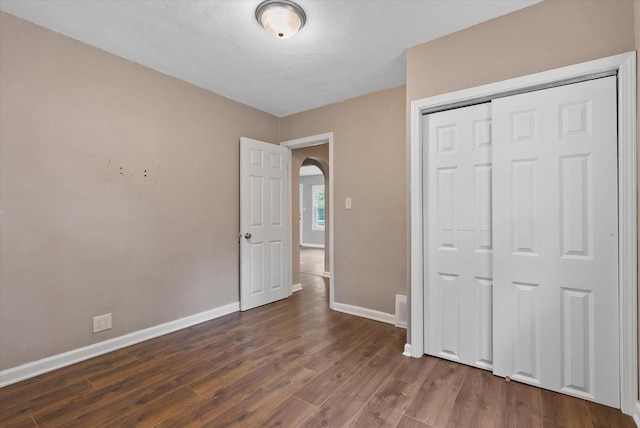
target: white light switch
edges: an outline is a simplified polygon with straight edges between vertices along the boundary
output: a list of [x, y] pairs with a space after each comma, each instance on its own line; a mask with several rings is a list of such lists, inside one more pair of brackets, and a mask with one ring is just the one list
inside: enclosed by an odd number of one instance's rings
[[351, 209], [352, 207], [352, 199], [350, 198], [345, 198], [345, 209]]

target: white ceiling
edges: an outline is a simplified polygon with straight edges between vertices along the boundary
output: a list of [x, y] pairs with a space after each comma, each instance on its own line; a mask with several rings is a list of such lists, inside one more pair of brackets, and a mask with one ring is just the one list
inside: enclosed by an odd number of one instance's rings
[[533, 4], [539, 0], [297, 0], [307, 15], [307, 23], [296, 36], [283, 41], [269, 36], [256, 21], [254, 12], [261, 0], [210, 0], [206, 1], [122, 0], [0, 0], [0, 9], [112, 53], [278, 116], [283, 116], [404, 84], [405, 80], [405, 51], [408, 47], [425, 42]]

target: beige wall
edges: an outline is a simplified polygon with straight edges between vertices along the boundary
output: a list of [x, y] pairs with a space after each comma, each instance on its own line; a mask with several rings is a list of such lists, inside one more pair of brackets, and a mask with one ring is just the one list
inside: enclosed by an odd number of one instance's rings
[[[2, 13], [0, 17], [0, 152], [1, 233], [0, 256], [0, 370], [238, 301], [239, 136], [278, 142], [277, 118]], [[92, 316], [113, 312], [113, 330], [92, 336]]]
[[325, 271], [329, 273], [330, 247], [330, 239], [329, 234], [331, 218], [329, 214], [330, 210], [329, 200], [330, 198], [330, 188], [327, 175], [331, 175], [328, 170], [329, 158], [329, 147], [327, 143], [319, 145], [292, 150], [292, 189], [296, 189], [292, 192], [292, 283], [296, 284], [300, 283], [300, 258], [299, 245], [300, 241], [299, 224], [300, 207], [298, 185], [299, 187], [299, 170], [306, 158], [312, 158], [322, 164], [322, 168], [325, 178]]
[[[406, 294], [405, 175], [404, 114], [405, 90], [403, 86], [286, 117], [280, 120], [281, 140], [289, 140], [334, 131], [334, 162], [332, 174], [334, 189], [334, 240], [335, 264], [332, 268], [335, 279], [335, 302], [359, 306], [388, 313], [395, 313], [394, 302], [396, 293]], [[345, 197], [352, 197], [353, 206], [352, 210], [344, 210]]]
[[546, 0], [540, 3], [427, 43], [410, 48], [407, 53], [407, 102], [414, 100], [551, 69], [634, 50], [633, 0]]

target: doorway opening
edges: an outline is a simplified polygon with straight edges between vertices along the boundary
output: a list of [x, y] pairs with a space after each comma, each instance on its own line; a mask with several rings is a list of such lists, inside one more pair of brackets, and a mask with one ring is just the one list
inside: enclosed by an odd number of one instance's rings
[[[329, 234], [330, 217], [328, 207], [329, 182], [328, 143], [314, 146], [296, 149], [292, 150], [292, 190], [298, 188], [298, 193], [292, 191], [292, 206], [293, 258], [292, 262], [294, 283], [304, 283], [305, 275], [311, 275], [329, 278], [329, 258], [328, 243], [330, 239]], [[298, 201], [294, 200], [298, 195]], [[298, 222], [296, 228], [296, 218]]]
[[305, 158], [299, 170], [299, 192], [298, 215], [292, 218], [298, 218], [299, 224], [299, 247], [300, 273], [319, 276], [325, 276], [328, 271], [325, 256], [325, 237], [328, 233], [326, 209], [326, 196], [327, 180], [322, 169], [322, 160], [315, 158]]
[[[329, 305], [333, 310], [335, 274], [331, 269], [334, 265], [333, 236], [333, 185], [331, 169], [333, 152], [333, 132], [283, 142], [281, 145], [291, 149], [291, 212], [291, 240], [292, 244], [291, 265], [292, 292], [302, 290], [303, 286], [311, 283], [326, 286]], [[322, 172], [321, 181], [300, 189], [301, 179], [300, 172], [302, 167], [306, 167], [301, 171], [309, 171], [311, 166], [317, 168]], [[303, 200], [308, 195], [309, 202], [306, 219], [311, 232], [315, 232], [316, 239], [304, 235], [304, 206], [301, 207], [301, 192]], [[318, 235], [323, 237], [322, 241], [318, 241]], [[306, 180], [304, 174], [302, 180]]]

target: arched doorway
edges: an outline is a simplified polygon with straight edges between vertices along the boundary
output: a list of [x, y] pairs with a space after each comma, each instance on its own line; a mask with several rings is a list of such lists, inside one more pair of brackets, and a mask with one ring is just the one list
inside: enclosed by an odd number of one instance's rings
[[299, 208], [297, 217], [299, 221], [299, 243], [300, 273], [322, 276], [328, 270], [325, 265], [325, 244], [328, 233], [326, 199], [327, 181], [323, 171], [323, 166], [318, 159], [306, 158], [299, 170]]
[[[292, 278], [295, 290], [301, 288], [295, 286], [301, 283], [300, 277], [301, 273], [330, 277], [330, 214], [329, 202], [330, 180], [328, 156], [328, 143], [313, 146], [292, 150], [292, 251]], [[315, 171], [307, 175], [307, 171]], [[306, 199], [306, 213], [304, 207]], [[303, 188], [301, 192], [300, 187], [301, 183]], [[303, 200], [299, 199], [301, 193]], [[300, 176], [300, 170], [304, 175]]]

